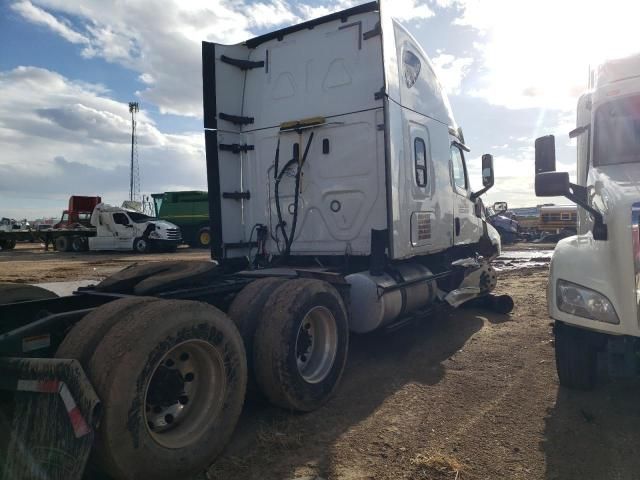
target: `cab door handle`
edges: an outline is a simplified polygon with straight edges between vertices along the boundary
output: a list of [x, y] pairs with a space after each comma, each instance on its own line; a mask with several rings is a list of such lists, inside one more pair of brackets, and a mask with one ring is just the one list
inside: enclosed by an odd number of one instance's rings
[[460, 235], [461, 226], [459, 217], [456, 217], [455, 220], [455, 235], [458, 236]]

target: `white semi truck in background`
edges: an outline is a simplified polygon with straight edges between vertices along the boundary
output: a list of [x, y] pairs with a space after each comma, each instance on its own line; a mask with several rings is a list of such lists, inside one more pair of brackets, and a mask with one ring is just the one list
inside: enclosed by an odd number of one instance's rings
[[[550, 316], [555, 320], [555, 345], [558, 376], [563, 386], [589, 390], [595, 385], [600, 364], [605, 364], [611, 376], [637, 375], [640, 371], [640, 140], [640, 55], [606, 62], [593, 72], [589, 91], [580, 97], [577, 108], [577, 126], [569, 135], [577, 140], [577, 179], [575, 184], [570, 182], [568, 172], [555, 172], [555, 142], [553, 136], [537, 138], [535, 145], [536, 172], [535, 189], [537, 196], [564, 196], [578, 204], [578, 235], [559, 241], [552, 257], [547, 296]], [[606, 362], [598, 362], [600, 356]]]
[[180, 228], [170, 222], [151, 217], [131, 208], [113, 206], [99, 202], [92, 210], [88, 224], [75, 223], [67, 225], [59, 224], [59, 228], [39, 229], [34, 230], [23, 228], [17, 222], [4, 218], [0, 222], [0, 250], [9, 250], [14, 248], [18, 240], [43, 241], [47, 250], [50, 243], [60, 252], [105, 251], [121, 250], [142, 253], [153, 251], [175, 251], [182, 241]]
[[90, 221], [96, 232], [95, 236], [87, 237], [87, 248], [92, 251], [111, 250], [124, 250], [144, 253], [152, 250], [161, 251], [175, 251], [182, 241], [180, 228], [165, 220], [160, 220], [149, 216], [130, 208], [117, 207], [101, 203], [94, 208]]
[[[64, 479], [79, 478], [91, 448], [100, 467], [116, 478], [185, 479], [209, 466], [229, 440], [240, 414], [247, 388], [283, 409], [305, 412], [319, 408], [336, 392], [346, 363], [350, 332], [363, 333], [423, 318], [437, 305], [457, 307], [472, 300], [506, 314], [514, 307], [510, 297], [491, 295], [497, 280], [491, 262], [501, 251], [499, 234], [485, 219], [480, 195], [493, 185], [492, 155], [482, 156], [482, 190], [471, 191], [465, 155], [469, 151], [427, 55], [411, 35], [390, 16], [392, 3], [372, 2], [229, 46], [204, 42], [202, 47], [205, 136], [213, 261], [174, 261], [132, 266], [73, 296], [1, 305], [0, 357], [4, 388], [14, 387], [13, 432], [4, 467], [9, 478], [28, 478], [33, 471], [55, 464]], [[65, 398], [75, 397], [76, 414], [70, 423], [66, 409], [41, 392], [53, 382], [64, 382]], [[26, 456], [22, 453], [36, 446], [43, 457]]]

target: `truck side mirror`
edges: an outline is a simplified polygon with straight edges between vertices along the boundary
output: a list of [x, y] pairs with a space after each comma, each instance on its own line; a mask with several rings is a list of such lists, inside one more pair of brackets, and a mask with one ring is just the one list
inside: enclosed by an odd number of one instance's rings
[[554, 172], [556, 169], [555, 144], [555, 137], [551, 134], [546, 136], [540, 137], [535, 140], [535, 173], [537, 174], [545, 172]]
[[494, 184], [493, 156], [490, 154], [483, 154], [482, 157], [482, 178], [483, 186], [487, 188], [491, 188]]
[[493, 156], [490, 154], [483, 154], [482, 157], [482, 176], [483, 188], [480, 190], [471, 194], [471, 200], [474, 201], [483, 194], [491, 188], [494, 184]]
[[566, 196], [571, 194], [569, 176], [567, 172], [554, 172], [549, 172], [537, 173], [535, 177], [535, 192], [537, 196], [545, 197], [554, 196]]
[[504, 212], [508, 210], [508, 206], [507, 202], [495, 202], [493, 206], [494, 211], [499, 213]]

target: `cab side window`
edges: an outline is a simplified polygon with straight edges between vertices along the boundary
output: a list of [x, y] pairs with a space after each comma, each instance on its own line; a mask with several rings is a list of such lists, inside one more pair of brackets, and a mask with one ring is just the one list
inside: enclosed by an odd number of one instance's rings
[[416, 178], [416, 184], [420, 187], [425, 187], [427, 184], [427, 153], [425, 143], [423, 139], [418, 137], [414, 141], [415, 174]]
[[124, 225], [129, 225], [130, 223], [128, 218], [125, 214], [121, 213], [114, 213], [113, 215], [113, 219], [115, 224]]
[[463, 153], [457, 145], [451, 145], [451, 171], [453, 182], [457, 190], [464, 192], [468, 189], [468, 185], [466, 172]]

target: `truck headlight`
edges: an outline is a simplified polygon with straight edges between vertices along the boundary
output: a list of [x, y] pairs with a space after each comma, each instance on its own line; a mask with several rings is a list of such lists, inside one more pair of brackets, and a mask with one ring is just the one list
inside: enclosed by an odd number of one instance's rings
[[611, 302], [603, 295], [591, 289], [563, 280], [558, 280], [557, 284], [556, 295], [557, 306], [561, 311], [589, 319], [614, 324], [619, 324], [619, 319]]
[[149, 238], [158, 239], [160, 238], [160, 233], [155, 230], [149, 233]]

